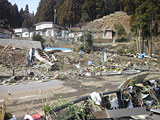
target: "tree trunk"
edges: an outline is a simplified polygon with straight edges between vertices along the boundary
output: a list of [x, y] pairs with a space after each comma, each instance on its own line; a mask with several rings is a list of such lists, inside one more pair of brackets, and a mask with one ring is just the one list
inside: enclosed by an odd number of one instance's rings
[[149, 50], [149, 45], [148, 41], [149, 43], [149, 38], [147, 36], [146, 47], [146, 52], [148, 56]]
[[137, 52], [138, 54], [139, 52], [139, 40], [137, 35], [136, 40]]
[[150, 38], [149, 47], [149, 54], [148, 52], [149, 56], [152, 56], [152, 28], [151, 30], [152, 26], [152, 21], [150, 24], [150, 35], [149, 40]]
[[141, 45], [141, 30], [139, 28], [138, 32], [139, 36], [138, 41], [139, 47], [139, 51], [137, 52], [141, 53], [141, 48], [142, 50]]
[[142, 38], [141, 51], [141, 53], [144, 53], [144, 38]]

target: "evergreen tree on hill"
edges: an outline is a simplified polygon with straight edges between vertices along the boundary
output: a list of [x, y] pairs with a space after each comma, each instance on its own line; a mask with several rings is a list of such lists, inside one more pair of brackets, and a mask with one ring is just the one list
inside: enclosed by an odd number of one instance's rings
[[24, 12], [22, 8], [20, 11], [20, 13], [22, 17], [22, 22], [21, 27], [26, 28], [32, 28], [33, 27], [34, 19], [34, 14], [29, 13], [29, 7], [27, 3], [25, 8]]
[[29, 15], [29, 8], [28, 4], [26, 4], [25, 9], [25, 13], [28, 13]]
[[137, 52], [143, 53], [147, 51], [144, 51], [144, 46], [145, 40], [147, 41], [148, 51], [147, 50], [148, 55], [152, 56], [152, 40], [153, 32], [152, 34], [153, 29], [157, 22], [157, 20], [160, 20], [160, 0], [132, 0], [132, 2], [129, 2], [129, 0], [123, 0], [125, 7], [124, 9], [128, 14], [132, 15], [131, 18], [131, 27], [137, 37]]
[[[81, 22], [91, 21], [98, 18], [103, 17], [103, 16], [119, 10], [120, 6], [119, 4], [118, 4], [120, 0], [40, 0], [39, 6], [38, 6], [36, 15], [35, 15], [34, 19], [34, 23], [45, 21], [55, 21], [55, 18], [58, 24], [63, 25], [69, 27], [73, 26]], [[17, 5], [13, 5], [13, 7], [10, 2], [7, 1], [9, 0], [0, 0], [0, 20], [7, 19], [10, 26], [15, 28], [18, 27], [24, 26], [28, 28], [32, 26], [29, 25], [30, 22], [33, 26], [33, 20], [29, 20], [32, 18], [30, 13], [29, 12], [29, 7], [27, 4], [24, 11], [22, 8], [19, 13]], [[56, 14], [55, 12], [56, 9]], [[56, 15], [56, 19], [55, 17]]]
[[58, 23], [65, 26], [70, 27], [71, 27], [77, 23], [79, 22], [80, 16], [81, 15], [79, 11], [80, 11], [80, 7], [79, 5], [81, 4], [78, 4], [82, 1], [80, 0], [65, 0], [64, 2], [60, 7], [57, 13]]
[[20, 27], [21, 26], [20, 21], [19, 17], [20, 18], [21, 17], [19, 12], [18, 9], [17, 5], [15, 3], [10, 9], [10, 18], [9, 16], [10, 23], [13, 28]]
[[[73, 26], [81, 22], [91, 21], [98, 18], [103, 17], [103, 16], [120, 10], [119, 0], [41, 0], [37, 9], [37, 11], [35, 19], [35, 23], [45, 21], [54, 21], [55, 11], [54, 13], [55, 9], [57, 11], [56, 18], [58, 24], [69, 27]], [[110, 6], [108, 6], [109, 4], [110, 2]]]
[[35, 16], [35, 23], [45, 21], [53, 21], [54, 11], [55, 0], [41, 0], [37, 9], [37, 12]]
[[27, 6], [26, 4], [26, 8], [24, 12], [22, 8], [19, 13], [18, 8], [19, 7], [15, 4], [13, 5], [9, 2], [7, 1], [9, 0], [0, 0], [0, 20], [5, 20], [9, 21], [7, 22], [9, 26], [13, 28], [17, 28], [21, 27], [22, 24], [25, 19], [30, 19], [29, 8], [28, 4]]

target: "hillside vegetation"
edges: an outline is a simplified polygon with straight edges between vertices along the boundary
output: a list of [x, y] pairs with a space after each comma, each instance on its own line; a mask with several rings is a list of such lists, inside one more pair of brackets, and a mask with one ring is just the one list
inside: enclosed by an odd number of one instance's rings
[[21, 27], [32, 28], [34, 23], [45, 21], [51, 21], [57, 24], [64, 25], [62, 26], [68, 27], [72, 27], [77, 24], [83, 22], [89, 22], [102, 17], [111, 13], [113, 13], [116, 11], [123, 10], [123, 5], [121, 1], [122, 0], [40, 0], [37, 10], [37, 14], [36, 12], [34, 17], [34, 13], [29, 13], [29, 7], [31, 6], [26, 5], [25, 10], [21, 8], [19, 12], [18, 7], [16, 4], [12, 5], [8, 0], [0, 0], [0, 20], [6, 20], [7, 24], [14, 28]]
[[0, 20], [2, 20], [9, 26], [13, 28], [25, 27], [30, 28], [32, 27], [33, 23], [33, 19], [34, 15], [29, 13], [29, 7], [27, 4], [24, 11], [22, 8], [19, 12], [18, 7], [15, 3], [13, 6], [10, 2], [7, 1], [9, 0], [0, 0]]
[[114, 25], [117, 24], [122, 24], [125, 29], [129, 31], [130, 29], [130, 16], [128, 15], [124, 12], [119, 11], [119, 12], [114, 13], [106, 16], [101, 17], [103, 18], [97, 19], [89, 23], [85, 26], [82, 27], [82, 30], [90, 30], [88, 31], [94, 32], [105, 31], [107, 29], [113, 30], [114, 29]]
[[120, 5], [120, 0], [41, 0], [39, 4], [35, 18], [36, 23], [37, 22], [46, 21], [53, 21], [59, 24], [67, 27], [71, 27], [78, 23], [82, 22], [91, 21], [95, 19], [100, 18], [111, 13], [116, 12], [114, 11], [119, 11], [122, 5], [121, 3]]

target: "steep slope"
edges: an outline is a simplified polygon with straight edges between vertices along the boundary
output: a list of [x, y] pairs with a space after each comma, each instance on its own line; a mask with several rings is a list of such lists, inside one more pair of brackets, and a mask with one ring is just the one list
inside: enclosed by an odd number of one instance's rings
[[124, 12], [118, 11], [120, 12], [116, 12], [112, 14], [102, 17], [104, 18], [97, 19], [89, 23], [85, 26], [82, 27], [82, 30], [88, 30], [92, 32], [96, 32], [105, 31], [106, 29], [110, 29], [112, 30], [114, 29], [114, 25], [117, 24], [122, 24], [126, 31], [129, 31], [130, 29], [130, 16], [129, 16]]

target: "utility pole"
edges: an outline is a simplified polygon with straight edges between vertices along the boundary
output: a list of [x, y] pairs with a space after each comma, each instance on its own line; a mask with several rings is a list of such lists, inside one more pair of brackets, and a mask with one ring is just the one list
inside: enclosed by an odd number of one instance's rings
[[57, 12], [55, 8], [54, 13], [54, 24], [56, 24], [56, 12]]

